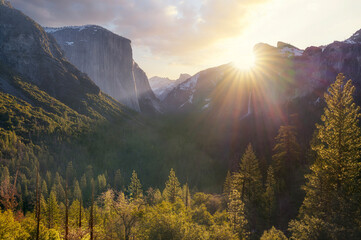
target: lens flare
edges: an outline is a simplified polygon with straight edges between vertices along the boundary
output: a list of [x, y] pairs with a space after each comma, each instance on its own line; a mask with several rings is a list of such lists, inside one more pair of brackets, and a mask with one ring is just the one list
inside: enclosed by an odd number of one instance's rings
[[232, 61], [233, 66], [238, 69], [241, 70], [249, 70], [253, 68], [255, 64], [255, 57], [253, 53], [250, 53], [250, 54], [238, 56]]

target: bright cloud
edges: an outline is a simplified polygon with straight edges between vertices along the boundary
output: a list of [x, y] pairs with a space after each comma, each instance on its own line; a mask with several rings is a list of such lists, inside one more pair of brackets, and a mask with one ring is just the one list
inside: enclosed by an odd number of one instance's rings
[[199, 1], [187, 0], [101, 0], [13, 0], [12, 4], [26, 13], [45, 26], [53, 26], [95, 24], [111, 27], [113, 31], [132, 40], [135, 45], [147, 47], [153, 53], [158, 55], [171, 56], [197, 51], [204, 49], [223, 39], [239, 36], [247, 26], [250, 14], [257, 6], [271, 0], [203, 0]]

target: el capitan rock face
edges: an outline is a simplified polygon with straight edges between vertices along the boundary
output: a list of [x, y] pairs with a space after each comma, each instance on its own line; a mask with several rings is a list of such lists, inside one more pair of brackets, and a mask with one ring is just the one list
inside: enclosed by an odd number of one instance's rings
[[55, 28], [45, 28], [47, 33], [55, 37], [68, 60], [76, 66], [82, 71], [88, 74], [91, 79], [100, 87], [100, 89], [125, 105], [137, 111], [146, 112], [155, 111], [159, 110], [158, 102], [149, 85], [147, 76], [145, 74], [133, 60], [131, 44], [130, 40], [117, 35], [101, 27], [92, 25], [87, 26]]

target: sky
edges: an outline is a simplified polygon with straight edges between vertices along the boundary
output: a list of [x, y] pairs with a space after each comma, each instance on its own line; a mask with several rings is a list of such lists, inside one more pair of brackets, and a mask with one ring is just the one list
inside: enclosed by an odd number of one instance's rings
[[54, 27], [93, 24], [102, 26], [132, 41], [133, 58], [147, 74], [148, 77], [156, 76], [167, 77], [177, 79], [180, 73], [187, 73], [192, 75], [202, 70], [230, 62], [234, 62], [243, 67], [251, 66], [253, 59], [252, 49], [254, 45], [261, 42], [275, 46], [279, 40], [303, 49], [309, 46], [317, 46], [329, 44], [336, 40], [342, 41], [348, 38], [355, 32], [361, 28], [361, 0], [10, 0], [12, 5], [32, 18], [43, 26]]

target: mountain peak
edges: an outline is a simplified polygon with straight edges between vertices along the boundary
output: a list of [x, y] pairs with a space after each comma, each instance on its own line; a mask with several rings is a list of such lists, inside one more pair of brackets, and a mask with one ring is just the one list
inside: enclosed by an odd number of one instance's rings
[[283, 41], [278, 41], [277, 44], [277, 48], [281, 49], [286, 47], [291, 48], [293, 48], [298, 49], [298, 48], [288, 43], [282, 42]]
[[279, 41], [277, 43], [277, 47], [274, 47], [268, 44], [264, 43], [259, 43], [254, 46], [254, 53], [259, 56], [260, 55], [280, 54], [287, 57], [301, 56], [302, 55], [304, 51], [290, 44]]
[[344, 42], [349, 43], [361, 43], [361, 29], [359, 30], [352, 35], [351, 37], [344, 41]]
[[187, 79], [191, 77], [192, 76], [186, 73], [182, 73], [178, 76], [180, 77], [175, 81], [181, 81], [181, 82], [186, 80]]
[[290, 56], [301, 56], [303, 54], [303, 50], [300, 49], [290, 44], [279, 41], [278, 43], [277, 41], [277, 47], [283, 55]]

